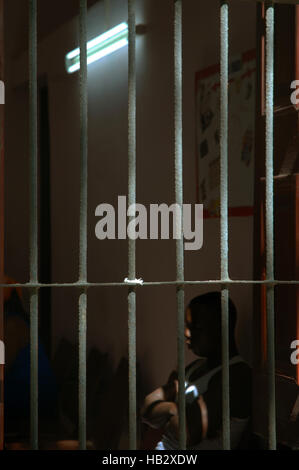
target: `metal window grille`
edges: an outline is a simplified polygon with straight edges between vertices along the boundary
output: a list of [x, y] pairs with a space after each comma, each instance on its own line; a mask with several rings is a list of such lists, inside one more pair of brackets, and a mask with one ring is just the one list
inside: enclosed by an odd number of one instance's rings
[[[220, 0], [220, 182], [221, 278], [216, 280], [192, 281], [184, 280], [184, 258], [183, 237], [176, 241], [176, 281], [144, 282], [142, 288], [149, 286], [176, 286], [177, 308], [177, 342], [179, 386], [179, 419], [180, 449], [186, 449], [185, 403], [184, 386], [185, 377], [184, 360], [184, 287], [188, 285], [217, 285], [221, 287], [222, 323], [222, 369], [223, 449], [230, 449], [229, 368], [229, 344], [228, 311], [229, 289], [231, 284], [244, 285], [265, 284], [267, 293], [268, 390], [268, 436], [270, 449], [276, 449], [275, 363], [274, 322], [274, 286], [281, 284], [299, 284], [297, 280], [274, 280], [274, 251], [273, 160], [273, 105], [274, 71], [274, 3], [299, 4], [299, 0], [265, 1], [266, 35], [266, 101], [265, 105], [266, 125], [265, 141], [266, 147], [266, 280], [231, 280], [229, 276], [228, 255], [228, 77], [229, 37], [228, 33], [229, 5], [228, 0]], [[38, 449], [38, 290], [45, 287], [78, 287], [79, 341], [79, 449], [86, 449], [86, 340], [87, 318], [87, 289], [94, 287], [123, 287], [128, 289], [129, 396], [129, 433], [130, 449], [136, 449], [137, 442], [136, 383], [136, 291], [139, 284], [135, 281], [135, 240], [128, 239], [128, 277], [130, 284], [123, 282], [90, 283], [87, 279], [87, 126], [88, 119], [87, 98], [87, 36], [86, 32], [87, 0], [80, 0], [80, 151], [81, 157], [80, 188], [80, 229], [79, 278], [76, 283], [56, 283], [46, 284], [38, 282], [37, 139], [37, 0], [29, 0], [29, 92], [30, 108], [29, 112], [30, 162], [30, 281], [24, 284], [18, 283], [9, 286], [28, 288], [30, 293], [31, 407], [31, 449]], [[176, 202], [181, 208], [183, 203], [182, 98], [182, 0], [174, 0], [174, 140], [175, 194]], [[128, 25], [129, 29], [128, 66], [128, 195], [129, 205], [136, 202], [136, 69], [135, 46], [135, 0], [128, 0]]]

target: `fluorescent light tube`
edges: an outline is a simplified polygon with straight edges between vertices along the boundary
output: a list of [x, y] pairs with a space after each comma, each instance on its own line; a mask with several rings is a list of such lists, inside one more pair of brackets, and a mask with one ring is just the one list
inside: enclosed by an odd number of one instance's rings
[[[109, 30], [97, 37], [87, 42], [87, 63], [88, 65], [102, 58], [127, 45], [128, 43], [128, 24], [124, 22]], [[80, 49], [76, 48], [67, 54], [65, 59], [66, 69], [68, 73], [72, 73], [80, 69]]]

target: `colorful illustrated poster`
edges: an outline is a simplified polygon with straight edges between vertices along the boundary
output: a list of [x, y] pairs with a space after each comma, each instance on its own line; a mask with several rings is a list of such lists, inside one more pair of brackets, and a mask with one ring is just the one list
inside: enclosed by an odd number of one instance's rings
[[[229, 137], [228, 154], [229, 176], [229, 216], [247, 216], [253, 214], [254, 190], [254, 133], [255, 111], [255, 85], [256, 63], [255, 51], [249, 51], [233, 58], [229, 67]], [[220, 105], [220, 69], [219, 64], [196, 73], [196, 135], [197, 201], [204, 204], [204, 217], [218, 217], [220, 205], [220, 149], [219, 145]]]

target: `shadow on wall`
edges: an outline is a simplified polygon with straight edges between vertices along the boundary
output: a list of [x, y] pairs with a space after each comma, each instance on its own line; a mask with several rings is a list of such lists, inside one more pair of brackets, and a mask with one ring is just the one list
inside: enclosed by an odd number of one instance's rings
[[[115, 371], [113, 371], [112, 364], [108, 354], [94, 348], [89, 351], [87, 362], [87, 437], [91, 448], [103, 450], [110, 449], [129, 448], [128, 437], [128, 362], [126, 358], [121, 359]], [[78, 437], [78, 348], [66, 340], [62, 339], [56, 352], [53, 362], [53, 367], [58, 381], [59, 397], [59, 439], [72, 441]], [[137, 410], [144, 397], [142, 380], [139, 367], [137, 364]]]

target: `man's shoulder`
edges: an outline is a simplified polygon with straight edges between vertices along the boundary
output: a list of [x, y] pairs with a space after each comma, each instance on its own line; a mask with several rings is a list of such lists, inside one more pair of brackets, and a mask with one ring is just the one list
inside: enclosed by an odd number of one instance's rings
[[206, 364], [207, 362], [205, 358], [198, 358], [189, 364], [185, 369], [185, 374], [191, 381], [199, 375], [200, 375], [205, 372], [206, 372]]
[[[242, 360], [238, 362], [233, 363], [229, 365], [230, 388], [230, 393], [237, 392], [235, 393], [240, 393], [241, 390], [251, 390], [252, 378], [252, 369], [248, 363]], [[218, 390], [222, 388], [222, 367], [210, 378], [209, 389], [211, 391], [214, 389]]]
[[[242, 362], [231, 364], [229, 370], [229, 392], [231, 416], [242, 418], [247, 418], [251, 413], [252, 389], [252, 370], [249, 364]], [[222, 394], [222, 369], [210, 380], [209, 388], [206, 397], [209, 402], [213, 404], [221, 402], [220, 398]]]

